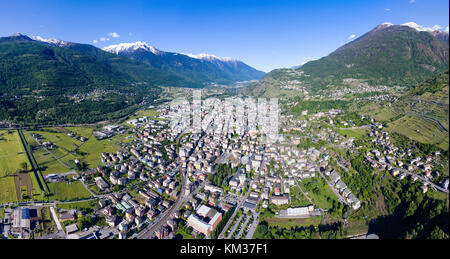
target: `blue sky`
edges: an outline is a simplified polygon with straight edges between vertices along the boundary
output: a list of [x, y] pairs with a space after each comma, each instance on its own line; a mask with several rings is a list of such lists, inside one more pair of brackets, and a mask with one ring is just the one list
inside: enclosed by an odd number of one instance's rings
[[[308, 59], [320, 58], [327, 55], [345, 43], [349, 42], [352, 34], [356, 38], [380, 24], [386, 22], [401, 24], [412, 21], [427, 27], [438, 25], [444, 28], [449, 25], [449, 0], [350, 0], [346, 1], [328, 0], [307, 1], [275, 0], [150, 0], [146, 1], [92, 0], [0, 0], [0, 36], [7, 36], [17, 32], [32, 36], [38, 35], [47, 38], [56, 38], [75, 42], [92, 44], [99, 47], [126, 42], [144, 41], [161, 50], [196, 54], [207, 53], [223, 57], [231, 57], [239, 59], [256, 68], [267, 72], [275, 68], [288, 67], [300, 64]], [[112, 37], [114, 31], [119, 37]], [[100, 41], [101, 37], [110, 40]]]

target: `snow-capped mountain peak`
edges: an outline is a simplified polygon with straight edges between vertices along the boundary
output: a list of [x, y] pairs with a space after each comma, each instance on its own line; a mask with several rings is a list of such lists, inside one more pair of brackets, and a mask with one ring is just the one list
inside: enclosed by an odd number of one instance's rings
[[139, 42], [131, 43], [123, 43], [115, 45], [108, 46], [103, 48], [102, 50], [106, 51], [111, 53], [118, 54], [122, 52], [132, 52], [141, 49], [151, 52], [156, 55], [161, 55], [159, 54], [165, 53], [151, 46], [144, 42], [138, 41]]
[[395, 25], [391, 23], [387, 22], [384, 23], [379, 25], [373, 30], [375, 31], [384, 29], [393, 26], [403, 26], [411, 28], [419, 32], [426, 32], [430, 33], [434, 35], [439, 34], [444, 34], [444, 33], [448, 34], [448, 26], [445, 28], [441, 27], [443, 26], [435, 25], [431, 28], [420, 25], [414, 22], [409, 22], [399, 25]]
[[376, 31], [385, 29], [389, 27], [393, 26], [393, 24], [388, 22], [384, 22], [386, 23], [381, 24], [376, 27], [375, 27], [373, 31]]
[[65, 41], [56, 39], [45, 39], [39, 36], [31, 36], [30, 38], [36, 41], [44, 42], [50, 44], [55, 45], [60, 47], [64, 47], [70, 45], [70, 42]]
[[233, 58], [227, 57], [218, 57], [214, 55], [203, 53], [197, 55], [185, 53], [180, 53], [182, 54], [190, 57], [196, 59], [211, 61], [218, 60], [226, 62], [237, 62], [238, 60]]

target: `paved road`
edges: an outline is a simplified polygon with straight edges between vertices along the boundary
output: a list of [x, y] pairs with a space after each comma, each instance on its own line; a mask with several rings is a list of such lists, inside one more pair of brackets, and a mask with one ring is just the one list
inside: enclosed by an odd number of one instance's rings
[[428, 179], [427, 179], [424, 177], [408, 171], [408, 170], [401, 168], [400, 169], [402, 172], [412, 176], [414, 175], [418, 177], [418, 179], [422, 180], [422, 182], [426, 183], [432, 187], [433, 188], [440, 191], [448, 194], [449, 192], [449, 190], [442, 188], [442, 187], [435, 184]]
[[253, 213], [253, 221], [249, 228], [248, 232], [245, 238], [246, 239], [252, 239], [253, 236], [256, 229], [258, 225], [258, 218], [260, 214], [259, 212], [255, 213], [257, 214]]
[[[181, 184], [181, 190], [173, 206], [159, 219], [158, 219], [152, 224], [135, 236], [135, 238], [142, 239], [147, 239], [151, 238], [156, 230], [164, 224], [165, 224], [169, 217], [180, 205], [184, 200], [183, 197], [185, 196], [185, 192], [184, 187], [187, 181], [187, 176], [183, 174], [182, 168], [183, 167], [179, 166], [180, 175], [184, 176], [183, 177], [183, 180]], [[182, 133], [177, 137], [176, 142], [177, 144], [181, 139], [183, 135], [189, 131], [187, 129], [186, 131]], [[177, 159], [180, 160], [179, 153]], [[180, 161], [178, 161], [178, 164], [180, 164]]]
[[[218, 239], [223, 239], [227, 228], [228, 228], [229, 224], [231, 224], [231, 218], [232, 220], [235, 216], [237, 212], [242, 206], [245, 201], [248, 197], [251, 191], [247, 191], [247, 192], [245, 197], [238, 197], [237, 204], [237, 205], [234, 211], [232, 216], [231, 216], [229, 220], [223, 229], [221, 234], [218, 237]], [[236, 225], [238, 222], [240, 221], [236, 221]], [[234, 232], [230, 232], [231, 235]]]
[[[245, 201], [248, 197], [251, 192], [249, 189], [244, 197], [238, 197], [237, 204], [237, 205], [232, 215], [227, 223], [220, 234], [219, 233], [218, 239], [224, 239], [224, 235], [227, 233], [225, 233], [231, 223], [231, 221], [235, 216], [238, 210], [241, 208]], [[251, 186], [252, 182], [253, 181], [250, 181], [249, 186]], [[256, 217], [255, 219], [256, 223], [258, 220]], [[231, 234], [234, 232], [232, 231], [229, 233]], [[264, 157], [263, 155], [263, 160], [261, 161], [264, 161]], [[236, 221], [236, 225], [238, 222], [240, 221]]]
[[244, 221], [241, 226], [241, 228], [237, 235], [236, 234], [235, 239], [240, 239], [240, 238], [244, 231], [246, 225], [250, 219], [250, 216], [246, 215], [246, 217]]
[[449, 106], [449, 104], [445, 103], [443, 103], [435, 101], [422, 100], [418, 99], [409, 99], [414, 101], [421, 102], [432, 103], [444, 106]]
[[233, 234], [236, 230], [239, 224], [239, 223], [242, 219], [242, 218], [246, 216], [244, 213], [235, 221], [235, 223], [230, 230], [231, 231], [227, 234], [229, 235], [223, 238], [226, 239], [231, 239]]
[[[186, 185], [188, 178], [187, 176], [183, 174], [181, 166], [179, 166], [180, 174], [184, 177], [181, 186], [181, 190], [174, 204], [162, 217], [157, 219], [154, 223], [148, 226], [148, 227], [132, 238], [144, 239], [148, 239], [153, 237], [155, 231], [164, 224], [165, 224], [167, 220], [173, 213], [189, 196], [185, 194], [184, 186]], [[186, 133], [190, 132], [190, 128], [178, 135], [176, 142], [177, 144]], [[180, 165], [180, 158], [178, 153], [178, 164]], [[199, 143], [206, 135], [200, 138]], [[206, 132], [211, 125], [208, 125]]]
[[54, 207], [50, 207], [50, 209], [53, 219], [55, 222], [59, 231], [62, 231], [63, 229], [58, 218]]

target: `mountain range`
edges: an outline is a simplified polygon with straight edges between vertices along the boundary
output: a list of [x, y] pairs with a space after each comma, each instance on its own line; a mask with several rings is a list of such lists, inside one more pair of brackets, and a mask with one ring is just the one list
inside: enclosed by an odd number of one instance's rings
[[159, 96], [160, 86], [167, 86], [197, 88], [218, 85], [228, 85], [243, 81], [260, 80], [245, 88], [243, 93], [259, 96], [277, 93], [285, 86], [305, 93], [342, 86], [345, 80], [360, 80], [370, 85], [399, 86], [411, 87], [449, 69], [449, 34], [445, 32], [428, 28], [412, 23], [397, 25], [384, 23], [321, 59], [310, 61], [295, 69], [278, 69], [266, 74], [232, 58], [221, 58], [207, 54], [195, 55], [162, 51], [143, 42], [125, 43], [114, 45], [101, 49], [90, 45], [18, 34], [8, 37], [0, 38], [0, 120], [26, 121], [44, 123], [53, 121], [64, 122], [90, 122], [112, 118], [110, 114], [123, 115], [127, 109]]
[[53, 39], [44, 39], [38, 36], [31, 37], [20, 34], [0, 38], [0, 121], [5, 120], [21, 123], [27, 122], [43, 124], [52, 122], [65, 123], [70, 122], [87, 123], [108, 119], [126, 114], [133, 107], [148, 99], [157, 99], [161, 86], [199, 88], [217, 84], [234, 84], [239, 81], [255, 80], [264, 76], [263, 72], [258, 71], [239, 61], [232, 59], [223, 59], [208, 55], [202, 55], [197, 57], [160, 51], [153, 48], [144, 43], [123, 44], [103, 50], [88, 44], [82, 44]]
[[257, 70], [238, 60], [230, 58], [220, 58], [213, 55], [207, 54], [194, 55], [190, 54], [167, 52], [159, 50], [143, 42], [138, 42], [134, 43], [124, 43], [103, 48], [102, 50], [143, 63], [161, 70], [175, 73], [205, 84], [228, 84], [241, 81], [248, 81], [261, 79], [266, 73]]
[[449, 43], [448, 33], [441, 31], [426, 31], [420, 26], [410, 23], [407, 25], [394, 25], [386, 23], [378, 26], [359, 38], [339, 48], [328, 56], [318, 60], [309, 62], [302, 66], [302, 70], [306, 73], [312, 76], [330, 78], [334, 77], [341, 78], [350, 78], [367, 79], [377, 84], [394, 85], [414, 85], [425, 80], [431, 76], [437, 71], [443, 71], [448, 69], [449, 57]]
[[[29, 37], [25, 35], [17, 34], [8, 37], [0, 38], [0, 51], [2, 68], [0, 72], [0, 84], [4, 85], [0, 90], [6, 89], [10, 92], [11, 88], [42, 85], [50, 86], [54, 85], [83, 87], [89, 85], [121, 85], [136, 82], [144, 82], [151, 86], [202, 87], [214, 84], [233, 84], [240, 81], [256, 80], [262, 78], [265, 73], [255, 69], [238, 60], [227, 58], [219, 58], [212, 55], [203, 55], [196, 56], [160, 51], [142, 42], [123, 44], [107, 47], [102, 50], [91, 45], [74, 43], [55, 39], [45, 39], [39, 36]], [[32, 66], [26, 65], [28, 63], [36, 64]]]

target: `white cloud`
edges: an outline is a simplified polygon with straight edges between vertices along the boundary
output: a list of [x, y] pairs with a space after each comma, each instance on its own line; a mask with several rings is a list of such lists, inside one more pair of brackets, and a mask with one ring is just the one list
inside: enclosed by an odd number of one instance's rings
[[409, 3], [411, 4], [415, 3], [415, 0], [410, 0]]
[[449, 33], [449, 26], [447, 26], [444, 31], [448, 33]]
[[114, 38], [118, 38], [121, 36], [119, 34], [115, 32], [112, 32], [107, 35], [110, 36]]
[[98, 40], [93, 40], [93, 43], [96, 44], [98, 43]]
[[354, 39], [356, 36], [355, 34], [351, 34], [348, 38], [350, 40]]
[[387, 11], [391, 11], [391, 9], [390, 8], [386, 8], [383, 10]]
[[105, 41], [109, 41], [111, 39], [102, 37], [101, 36], [100, 41], [105, 42]]

